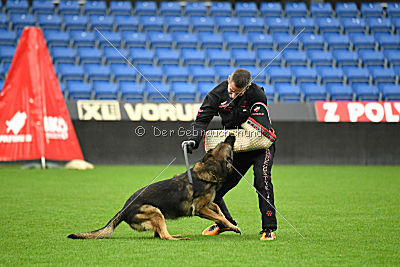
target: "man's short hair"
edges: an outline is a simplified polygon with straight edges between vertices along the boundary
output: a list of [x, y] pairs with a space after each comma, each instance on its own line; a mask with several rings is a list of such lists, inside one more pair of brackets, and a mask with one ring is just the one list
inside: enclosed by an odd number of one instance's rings
[[252, 78], [250, 72], [245, 69], [236, 69], [231, 76], [230, 81], [230, 82], [234, 82], [236, 87], [239, 88], [244, 88], [250, 85]]

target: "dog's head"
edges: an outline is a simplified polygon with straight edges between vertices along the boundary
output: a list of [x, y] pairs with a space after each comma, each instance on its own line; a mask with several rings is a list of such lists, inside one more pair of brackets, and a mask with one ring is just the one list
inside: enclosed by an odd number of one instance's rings
[[232, 172], [233, 152], [233, 148], [236, 137], [231, 133], [224, 141], [220, 143], [213, 149], [209, 150], [201, 160], [194, 165], [194, 171], [198, 173], [200, 179], [205, 180], [212, 182], [221, 182]]

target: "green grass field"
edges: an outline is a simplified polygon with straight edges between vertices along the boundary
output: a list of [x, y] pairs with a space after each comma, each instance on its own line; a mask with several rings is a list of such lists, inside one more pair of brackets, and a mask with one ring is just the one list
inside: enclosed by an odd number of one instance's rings
[[[239, 223], [243, 234], [225, 233], [219, 236], [203, 237], [200, 232], [211, 223], [198, 217], [167, 221], [169, 232], [193, 238], [189, 241], [164, 241], [152, 238], [152, 232], [135, 232], [124, 223], [119, 226], [111, 239], [95, 240], [72, 240], [66, 238], [67, 234], [94, 230], [103, 226], [118, 211], [133, 192], [149, 183], [166, 166], [99, 166], [90, 171], [77, 171], [56, 169], [44, 170], [21, 170], [20, 166], [0, 166], [1, 223], [0, 228], [0, 264], [9, 265], [45, 264], [50, 265], [188, 265], [261, 265], [400, 265], [400, 167], [326, 166], [273, 166], [273, 177], [277, 209], [304, 235], [304, 239], [278, 215], [277, 240], [272, 242], [259, 242], [260, 217], [256, 192], [243, 180], [226, 196], [225, 200], [233, 216]], [[184, 166], [171, 166], [158, 179], [165, 179], [184, 171]], [[252, 172], [248, 171], [246, 178], [252, 183]]]

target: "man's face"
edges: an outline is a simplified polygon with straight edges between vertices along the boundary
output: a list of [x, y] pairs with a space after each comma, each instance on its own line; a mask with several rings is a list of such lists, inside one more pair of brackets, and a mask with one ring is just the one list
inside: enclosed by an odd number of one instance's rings
[[235, 83], [232, 81], [231, 80], [229, 75], [228, 82], [228, 93], [230, 98], [233, 99], [239, 96], [242, 96], [245, 92], [247, 88], [240, 88], [236, 87]]

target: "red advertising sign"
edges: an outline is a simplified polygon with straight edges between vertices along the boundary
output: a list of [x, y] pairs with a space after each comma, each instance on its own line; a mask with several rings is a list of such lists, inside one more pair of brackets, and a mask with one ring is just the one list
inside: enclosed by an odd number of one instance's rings
[[61, 91], [58, 82], [43, 35], [40, 29], [35, 27], [28, 27], [23, 31], [6, 80], [0, 95], [0, 161], [12, 161], [38, 159], [42, 158], [65, 161], [75, 159], [84, 159]]
[[317, 120], [321, 122], [400, 122], [400, 102], [363, 102], [348, 102], [346, 101], [330, 102], [317, 101], [315, 105]]

